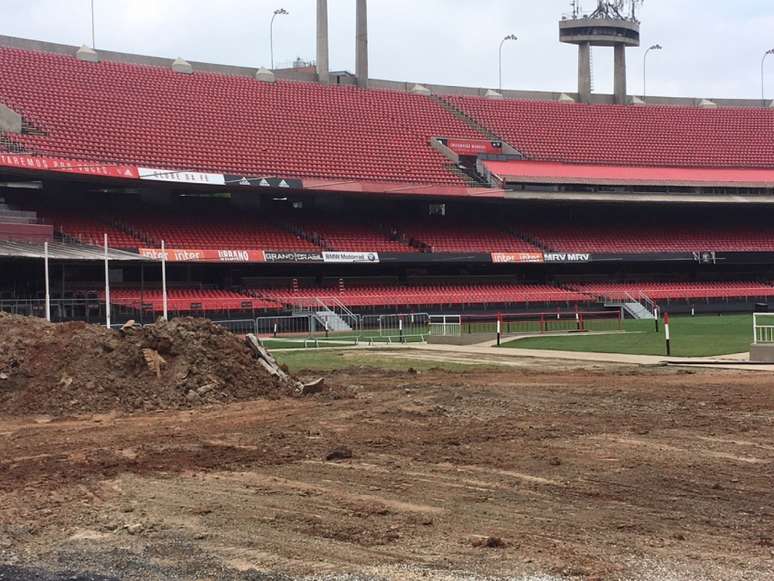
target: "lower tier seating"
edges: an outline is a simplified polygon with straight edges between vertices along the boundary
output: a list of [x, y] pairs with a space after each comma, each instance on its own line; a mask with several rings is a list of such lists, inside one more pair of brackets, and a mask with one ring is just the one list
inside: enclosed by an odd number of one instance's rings
[[[173, 312], [187, 312], [191, 311], [218, 312], [236, 310], [278, 310], [276, 303], [230, 291], [187, 288], [169, 288], [168, 293], [168, 309]], [[163, 312], [163, 299], [161, 289], [145, 289], [141, 295], [140, 290], [136, 288], [129, 289], [111, 289], [111, 303], [132, 308], [139, 308], [141, 301], [157, 313]], [[99, 296], [102, 301], [105, 295], [103, 290]]]
[[396, 306], [416, 306], [469, 305], [571, 303], [588, 301], [589, 297], [585, 294], [548, 285], [538, 285], [502, 283], [498, 284], [445, 284], [414, 286], [367, 286], [339, 289], [318, 289], [312, 288], [295, 290], [275, 289], [255, 289], [256, 294], [265, 298], [287, 304], [309, 297], [331, 297], [335, 298], [350, 308]]
[[575, 291], [595, 297], [604, 297], [617, 300], [625, 299], [627, 294], [637, 299], [641, 292], [652, 300], [711, 299], [754, 298], [774, 297], [774, 285], [768, 283], [750, 282], [648, 282], [604, 283], [583, 283], [569, 285]]

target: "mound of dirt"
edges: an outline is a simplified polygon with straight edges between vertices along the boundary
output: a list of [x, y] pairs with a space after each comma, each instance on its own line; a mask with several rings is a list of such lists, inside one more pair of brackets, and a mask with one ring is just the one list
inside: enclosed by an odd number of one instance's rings
[[59, 415], [100, 412], [117, 410], [126, 412], [192, 408], [200, 405], [290, 395], [293, 391], [291, 387], [270, 376], [241, 339], [208, 320], [186, 318], [120, 331], [83, 323], [50, 324], [43, 320], [0, 313], [0, 414], [36, 414]]

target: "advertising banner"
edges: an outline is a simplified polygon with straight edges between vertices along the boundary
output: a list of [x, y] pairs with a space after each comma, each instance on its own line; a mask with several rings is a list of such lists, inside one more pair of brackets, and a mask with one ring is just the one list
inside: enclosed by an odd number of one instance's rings
[[482, 154], [498, 154], [502, 153], [502, 142], [498, 141], [467, 139], [440, 139], [441, 143], [459, 155], [466, 156], [476, 156]]
[[368, 252], [323, 252], [323, 262], [328, 263], [348, 264], [365, 263], [378, 264], [380, 261], [378, 253]]
[[587, 253], [544, 253], [544, 263], [587, 263], [592, 261], [592, 255]]
[[296, 190], [303, 189], [303, 182], [299, 179], [271, 177], [250, 177], [227, 174], [224, 176], [226, 185], [235, 185], [244, 187], [269, 188], [284, 188]]
[[78, 161], [59, 158], [26, 155], [8, 154], [0, 154], [0, 166], [29, 170], [48, 171], [104, 177], [131, 179], [139, 179], [138, 167], [130, 165], [119, 165], [107, 163], [90, 161]]
[[544, 257], [543, 253], [537, 252], [531, 253], [521, 252], [519, 253], [491, 253], [491, 259], [493, 263], [502, 264], [510, 263], [514, 264], [533, 263], [544, 263]]
[[140, 179], [146, 180], [175, 183], [195, 184], [204, 185], [217, 185], [222, 186], [226, 184], [224, 174], [205, 173], [186, 171], [180, 171], [164, 169], [159, 169], [139, 167], [138, 171]]
[[[220, 250], [204, 249], [172, 249], [166, 248], [166, 260], [169, 262], [188, 262], [201, 263], [205, 262], [226, 263], [260, 263], [265, 262], [264, 256], [264, 252], [260, 250], [249, 250], [227, 249]], [[162, 256], [162, 249], [154, 249], [142, 248], [138, 250], [142, 256], [156, 260], [161, 260]]]
[[324, 262], [322, 252], [297, 252], [291, 251], [285, 252], [265, 251], [264, 254], [265, 261], [268, 263], [302, 263], [311, 264]]

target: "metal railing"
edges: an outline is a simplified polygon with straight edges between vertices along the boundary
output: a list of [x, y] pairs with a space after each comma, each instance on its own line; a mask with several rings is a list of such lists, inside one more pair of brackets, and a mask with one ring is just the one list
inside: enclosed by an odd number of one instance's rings
[[[753, 316], [753, 326], [754, 344], [774, 344], [774, 313], [755, 313]], [[766, 319], [770, 319], [770, 324], [762, 324], [759, 322]]]

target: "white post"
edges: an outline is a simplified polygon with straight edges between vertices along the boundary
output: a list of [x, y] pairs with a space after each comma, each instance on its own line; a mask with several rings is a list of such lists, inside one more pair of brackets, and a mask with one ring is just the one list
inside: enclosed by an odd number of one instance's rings
[[167, 293], [166, 270], [166, 257], [165, 242], [163, 239], [161, 242], [161, 251], [162, 273], [162, 294], [163, 312], [163, 316], [164, 320], [168, 320], [168, 300]]
[[105, 274], [105, 298], [106, 320], [106, 326], [109, 330], [111, 327], [110, 291], [109, 276], [109, 265], [108, 242], [108, 236], [106, 232], [104, 235], [104, 252]]
[[45, 313], [46, 319], [49, 323], [51, 320], [50, 295], [49, 272], [49, 257], [48, 244], [47, 240], [44, 244], [44, 258], [45, 280]]

